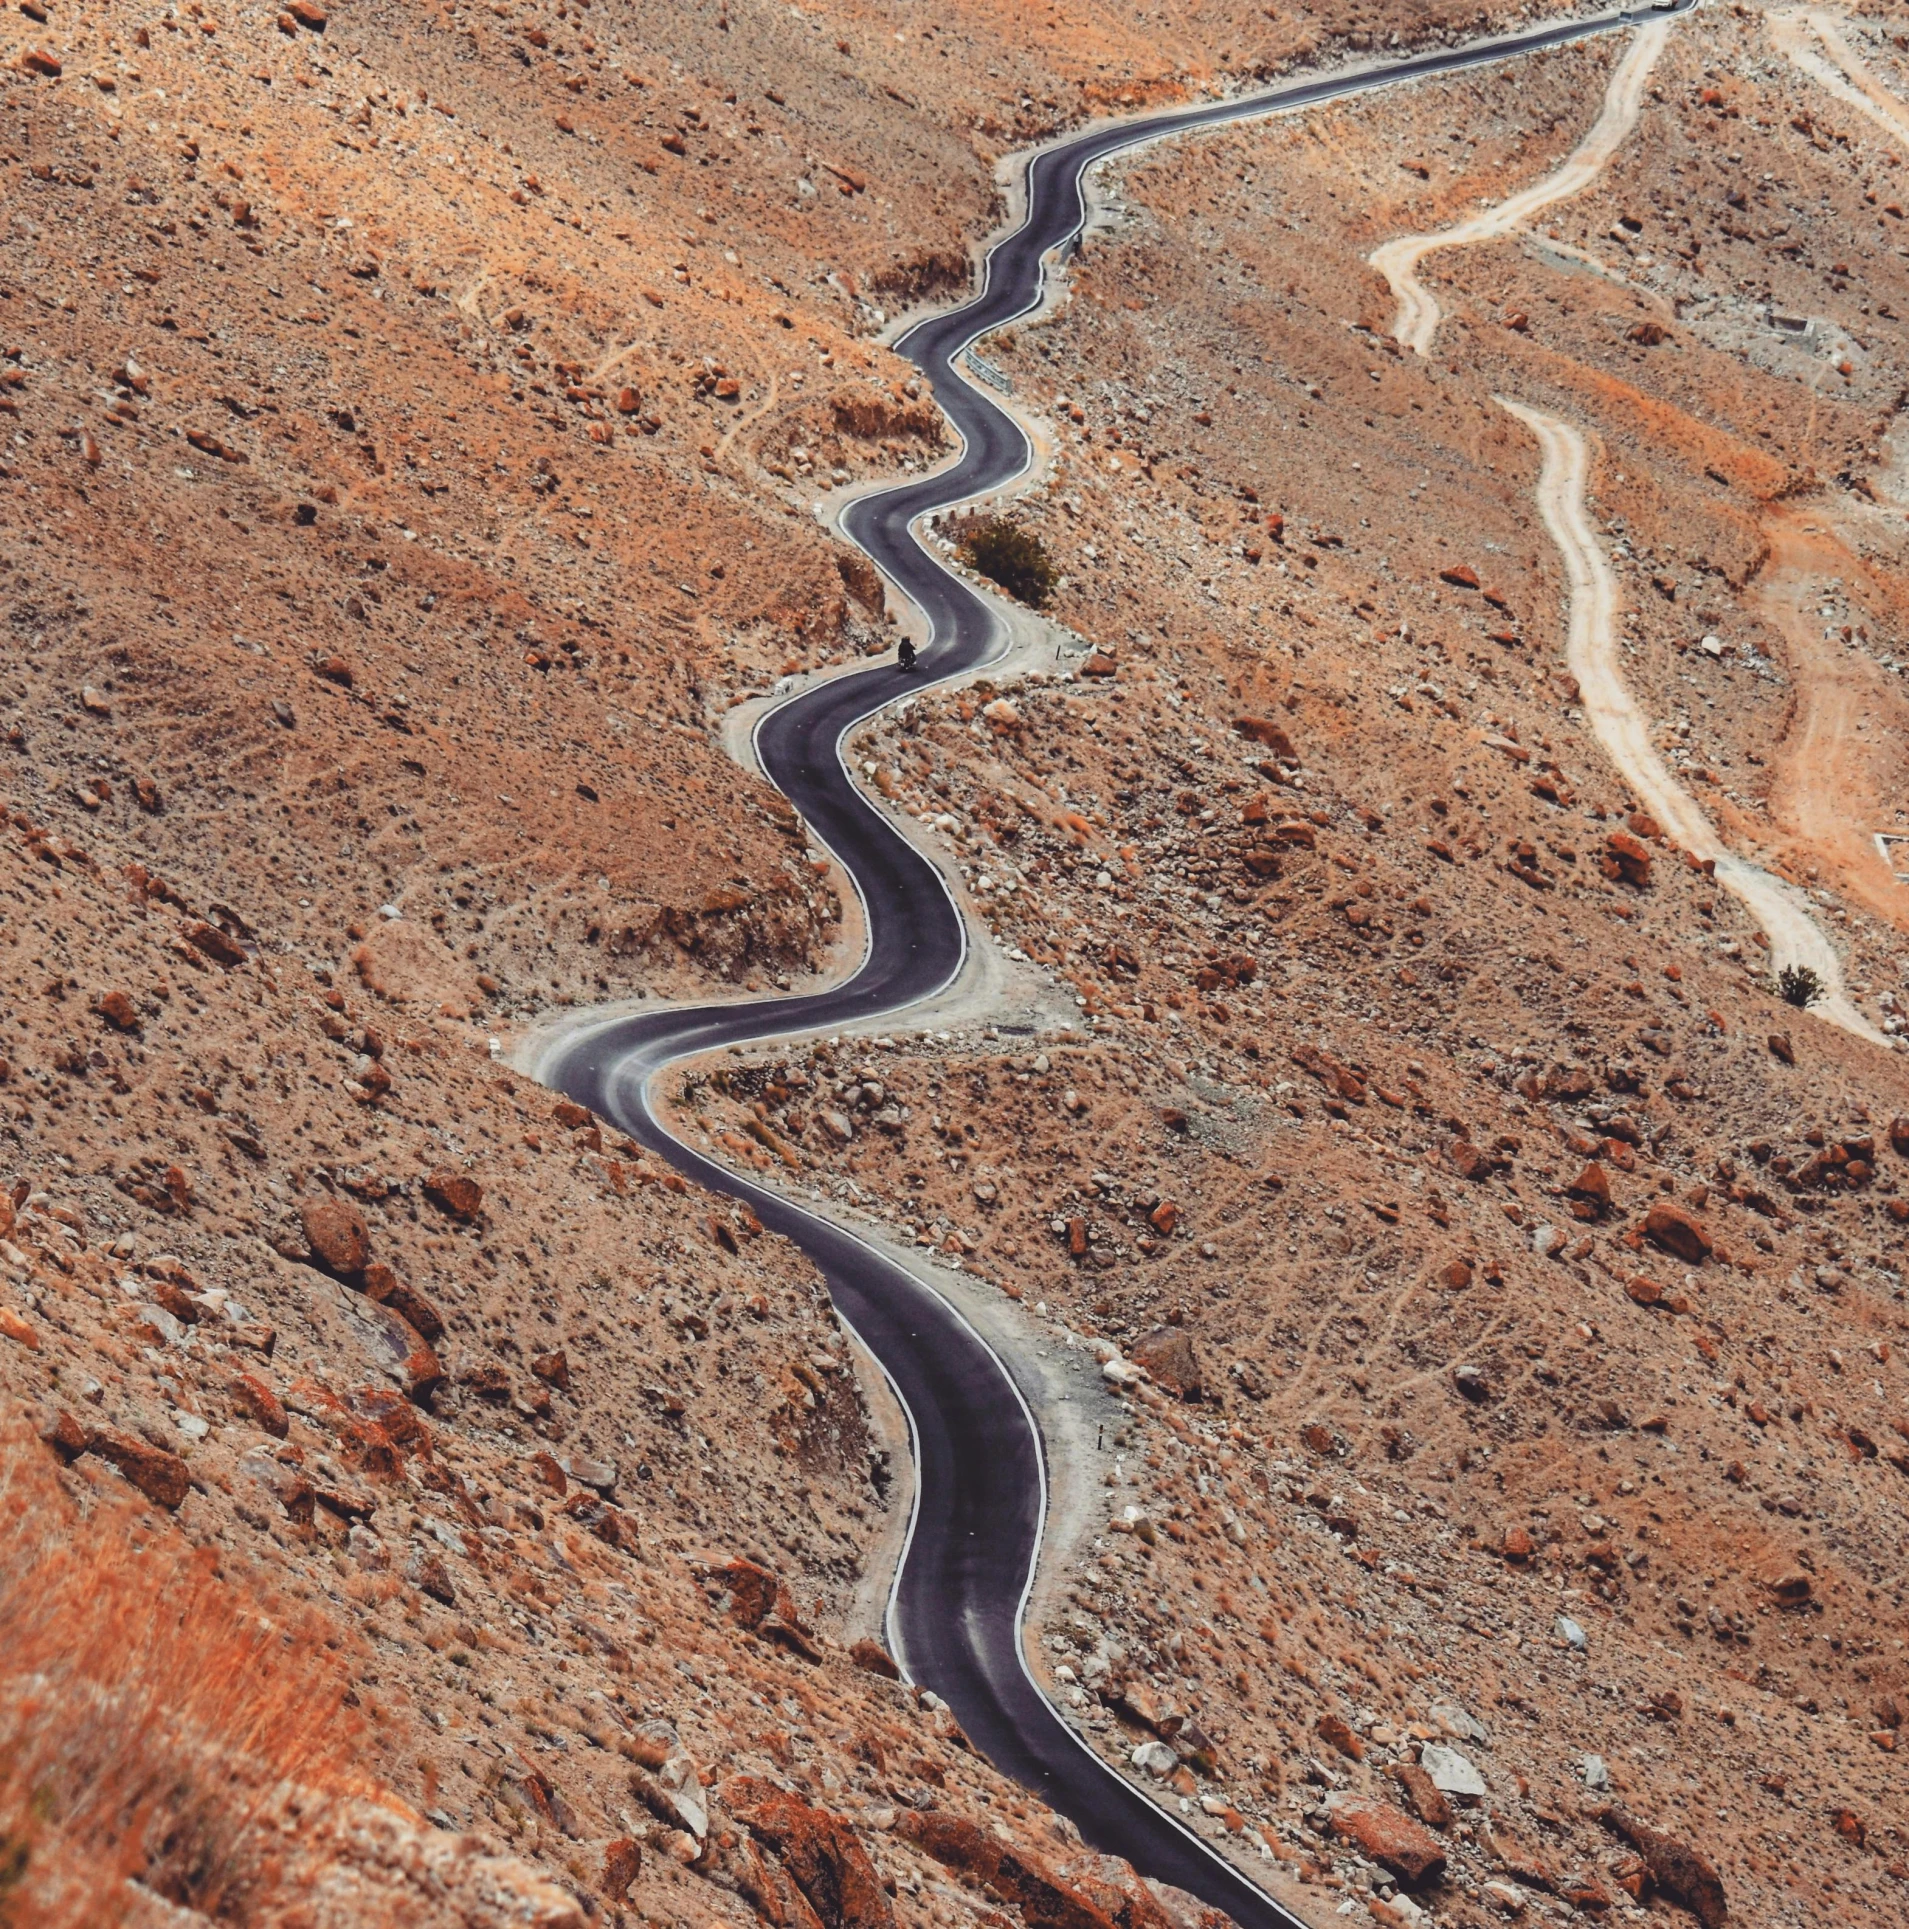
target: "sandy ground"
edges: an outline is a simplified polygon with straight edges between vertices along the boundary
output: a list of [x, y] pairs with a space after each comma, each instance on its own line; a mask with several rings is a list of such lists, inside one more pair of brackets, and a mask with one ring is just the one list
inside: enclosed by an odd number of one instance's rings
[[1797, 708], [1784, 747], [1772, 802], [1784, 827], [1832, 872], [1839, 886], [1900, 927], [1909, 920], [1909, 894], [1885, 861], [1874, 835], [1877, 826], [1892, 826], [1903, 764], [1902, 735], [1909, 707], [1869, 654], [1826, 637], [1816, 610], [1827, 587], [1855, 573], [1852, 556], [1831, 528], [1811, 516], [1783, 517], [1770, 524], [1771, 559], [1762, 576], [1761, 610], [1781, 635], [1796, 678]]
[[1651, 743], [1650, 724], [1626, 686], [1618, 666], [1616, 579], [1591, 528], [1584, 501], [1589, 454], [1582, 434], [1570, 424], [1500, 396], [1500, 404], [1533, 432], [1544, 456], [1537, 494], [1543, 519], [1563, 557], [1572, 590], [1566, 660], [1581, 689], [1583, 707], [1602, 746], [1648, 812], [1686, 851], [1715, 863], [1717, 878], [1749, 907], [1770, 940], [1773, 970], [1796, 964], [1813, 970], [1828, 989], [1814, 1012], [1860, 1037], [1887, 1042], [1854, 1007], [1845, 990], [1841, 959], [1823, 931], [1802, 907], [1793, 889], [1729, 851], [1698, 804], [1674, 779]]
[[[1836, 17], [1820, 9], [1801, 9], [1771, 14], [1768, 26], [1772, 41], [1797, 67], [1833, 95], [1897, 139], [1909, 144], [1909, 110], [1878, 80], [1846, 40]], [[1808, 43], [1813, 32], [1829, 59]]]
[[1477, 216], [1436, 233], [1398, 237], [1373, 252], [1369, 260], [1385, 277], [1399, 305], [1392, 331], [1396, 338], [1422, 357], [1430, 352], [1441, 318], [1438, 302], [1417, 278], [1417, 265], [1430, 253], [1499, 238], [1511, 233], [1544, 208], [1577, 195], [1592, 184], [1635, 125], [1650, 76], [1668, 40], [1673, 21], [1666, 17], [1643, 26], [1610, 76], [1599, 117], [1583, 141], [1558, 171]]

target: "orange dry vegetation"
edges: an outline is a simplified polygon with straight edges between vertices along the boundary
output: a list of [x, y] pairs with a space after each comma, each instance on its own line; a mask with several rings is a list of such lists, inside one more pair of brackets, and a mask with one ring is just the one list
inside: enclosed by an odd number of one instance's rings
[[113, 1924], [145, 1919], [142, 1890], [229, 1922], [269, 1912], [278, 1875], [258, 1838], [265, 1803], [283, 1804], [290, 1784], [307, 1814], [363, 1787], [347, 1767], [359, 1723], [343, 1703], [344, 1679], [327, 1627], [311, 1615], [285, 1616], [217, 1576], [208, 1560], [174, 1544], [138, 1545], [139, 1509], [101, 1503], [82, 1512], [61, 1487], [42, 1446], [23, 1434], [0, 1444], [0, 1542], [10, 1550], [0, 1577], [0, 1922], [12, 1929], [59, 1923]]

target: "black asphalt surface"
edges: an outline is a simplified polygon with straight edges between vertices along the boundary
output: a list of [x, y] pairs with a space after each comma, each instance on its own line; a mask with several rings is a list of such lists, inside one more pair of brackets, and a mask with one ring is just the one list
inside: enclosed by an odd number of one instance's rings
[[1031, 460], [1023, 431], [956, 367], [967, 344], [1040, 305], [1045, 262], [1081, 229], [1083, 170], [1119, 150], [1169, 135], [1305, 107], [1413, 79], [1454, 72], [1633, 25], [1651, 16], [1641, 9], [1422, 55], [1232, 101], [1098, 127], [1039, 154], [1028, 169], [1026, 221], [990, 252], [978, 296], [911, 329], [896, 345], [929, 379], [965, 445], [952, 468], [854, 502], [841, 521], [848, 534], [928, 616], [932, 635], [912, 676], [886, 662], [821, 684], [764, 716], [755, 736], [762, 767], [854, 877], [865, 906], [868, 937], [864, 964], [842, 987], [808, 996], [628, 1015], [571, 1039], [544, 1069], [545, 1078], [709, 1189], [746, 1199], [766, 1225], [792, 1238], [822, 1270], [839, 1311], [882, 1363], [912, 1419], [917, 1463], [918, 1515], [889, 1611], [889, 1639], [912, 1679], [944, 1697], [971, 1740], [994, 1764], [1075, 1821], [1087, 1842], [1224, 1910], [1244, 1929], [1300, 1929], [1300, 1921], [1089, 1752], [1040, 1695], [1023, 1661], [1021, 1620], [1044, 1517], [1045, 1473], [1040, 1429], [1004, 1364], [941, 1296], [842, 1228], [704, 1158], [667, 1134], [649, 1113], [647, 1081], [670, 1062], [732, 1044], [833, 1028], [903, 1010], [949, 985], [965, 958], [965, 928], [939, 874], [851, 784], [838, 747], [853, 724], [913, 691], [987, 662], [1006, 640], [995, 609], [919, 545], [911, 526], [919, 516], [1009, 483]]

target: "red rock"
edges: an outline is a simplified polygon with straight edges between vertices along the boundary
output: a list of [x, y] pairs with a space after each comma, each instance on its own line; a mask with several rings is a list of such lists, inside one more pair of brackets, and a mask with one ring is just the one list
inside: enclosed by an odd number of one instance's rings
[[1395, 1764], [1391, 1771], [1405, 1793], [1409, 1806], [1420, 1821], [1432, 1827], [1448, 1828], [1453, 1820], [1453, 1811], [1449, 1800], [1433, 1781], [1429, 1773], [1415, 1761]]
[[130, 1483], [159, 1505], [176, 1511], [189, 1489], [188, 1469], [185, 1460], [136, 1436], [104, 1428], [91, 1431], [86, 1449], [113, 1464]]
[[1722, 1929], [1729, 1919], [1727, 1900], [1718, 1873], [1698, 1851], [1656, 1831], [1619, 1807], [1603, 1809], [1598, 1819], [1633, 1845], [1658, 1889], [1693, 1914], [1704, 1929]]
[[427, 1198], [441, 1210], [454, 1217], [465, 1220], [475, 1217], [481, 1208], [483, 1195], [481, 1186], [467, 1174], [448, 1167], [440, 1167], [428, 1174], [422, 1182], [422, 1188]]
[[197, 1324], [203, 1316], [200, 1304], [182, 1287], [173, 1280], [161, 1278], [153, 1281], [150, 1287], [152, 1300], [185, 1324]]
[[1202, 1372], [1193, 1340], [1181, 1327], [1163, 1326], [1152, 1330], [1136, 1341], [1130, 1349], [1130, 1359], [1146, 1370], [1158, 1385], [1184, 1399], [1198, 1399], [1203, 1389]]
[[241, 1372], [232, 1375], [226, 1385], [234, 1407], [251, 1419], [263, 1431], [276, 1438], [286, 1438], [289, 1431], [289, 1420], [286, 1409], [274, 1390], [261, 1378]]
[[1471, 1264], [1462, 1257], [1448, 1262], [1436, 1275], [1437, 1283], [1449, 1290], [1463, 1290], [1471, 1286], [1473, 1279], [1473, 1269]]
[[64, 1460], [71, 1461], [86, 1451], [90, 1439], [89, 1430], [64, 1409], [42, 1415], [38, 1428], [39, 1438]]
[[34, 1351], [41, 1350], [41, 1343], [37, 1332], [25, 1318], [10, 1307], [0, 1305], [0, 1335], [5, 1337]]
[[1611, 1209], [1612, 1197], [1609, 1176], [1596, 1161], [1587, 1164], [1566, 1190], [1571, 1196], [1587, 1201], [1601, 1215]]
[[1699, 1220], [1686, 1209], [1669, 1201], [1661, 1200], [1651, 1206], [1645, 1222], [1645, 1232], [1656, 1244], [1692, 1265], [1701, 1264], [1712, 1251], [1712, 1241]]
[[1081, 663], [1081, 675], [1102, 679], [1113, 679], [1117, 674], [1117, 665], [1115, 659], [1103, 651], [1096, 651]]
[[1788, 1033], [1771, 1033], [1766, 1040], [1767, 1048], [1774, 1057], [1784, 1064], [1793, 1066], [1796, 1062], [1794, 1048], [1791, 1038]]
[[353, 688], [355, 676], [350, 665], [344, 657], [333, 654], [317, 659], [312, 666], [315, 674], [322, 679], [347, 689]]
[[571, 1389], [571, 1379], [566, 1353], [560, 1349], [531, 1358], [531, 1372], [546, 1384], [567, 1392]]
[[630, 1885], [642, 1871], [642, 1847], [635, 1838], [626, 1836], [613, 1839], [605, 1844], [603, 1873], [599, 1885], [602, 1892], [609, 1900], [618, 1903], [627, 1903]]
[[355, 1279], [363, 1273], [370, 1256], [370, 1237], [364, 1219], [355, 1206], [341, 1198], [329, 1197], [307, 1203], [301, 1210], [301, 1224], [314, 1261], [325, 1270], [343, 1279]]
[[1014, 1843], [1005, 1842], [970, 1821], [939, 1810], [904, 1814], [896, 1830], [946, 1866], [992, 1889], [1020, 1913], [1029, 1929], [1117, 1929], [1117, 1918], [1076, 1884]]
[[1477, 590], [1480, 586], [1480, 580], [1475, 572], [1469, 566], [1461, 564], [1442, 569], [1439, 573], [1440, 580], [1451, 585]]
[[400, 1374], [407, 1398], [418, 1404], [428, 1406], [433, 1397], [447, 1382], [447, 1376], [435, 1351], [421, 1336], [417, 1336], [417, 1343], [401, 1363]]
[[287, 0], [285, 11], [299, 24], [315, 32], [323, 32], [327, 23], [327, 16], [324, 10], [312, 0]]
[[1331, 1429], [1321, 1422], [1314, 1421], [1302, 1427], [1300, 1436], [1302, 1444], [1311, 1453], [1322, 1456], [1333, 1451], [1335, 1440]]
[[1468, 1140], [1458, 1139], [1448, 1148], [1448, 1157], [1453, 1170], [1462, 1178], [1476, 1182], [1488, 1178], [1493, 1170], [1493, 1163], [1489, 1155]]
[[881, 1880], [858, 1837], [842, 1818], [808, 1803], [759, 1777], [736, 1777], [722, 1786], [724, 1805], [782, 1865], [826, 1929], [894, 1929], [895, 1915]]
[[595, 1117], [586, 1107], [566, 1099], [560, 1101], [553, 1107], [551, 1115], [553, 1121], [565, 1130], [576, 1130], [593, 1123]]
[[52, 78], [58, 78], [63, 71], [61, 62], [54, 54], [44, 49], [32, 49], [20, 56], [19, 65], [22, 70]]
[[445, 1329], [442, 1317], [433, 1302], [398, 1278], [390, 1267], [376, 1261], [366, 1266], [363, 1273], [363, 1288], [370, 1299], [389, 1308], [403, 1318], [426, 1342], [435, 1342], [443, 1337]]
[[187, 927], [183, 935], [188, 944], [223, 967], [230, 968], [243, 964], [246, 960], [246, 953], [238, 942], [217, 926], [203, 922], [197, 922]]
[[1888, 1128], [1888, 1137], [1892, 1150], [1901, 1157], [1909, 1158], [1909, 1115], [1898, 1115], [1892, 1119]]
[[1630, 832], [1620, 830], [1611, 833], [1606, 840], [1608, 862], [1606, 872], [1610, 876], [1621, 876], [1624, 881], [1640, 888], [1648, 886], [1651, 880], [1652, 855], [1640, 840]]
[[130, 1033], [139, 1031], [142, 1022], [138, 1011], [129, 995], [123, 990], [115, 989], [102, 994], [97, 1001], [96, 1009], [101, 1017], [116, 1029]]
[[1661, 1284], [1644, 1276], [1638, 1275], [1626, 1280], [1625, 1287], [1627, 1295], [1633, 1302], [1645, 1306], [1655, 1306], [1663, 1300], [1665, 1290]]
[[1412, 1887], [1437, 1878], [1444, 1870], [1446, 1859], [1441, 1843], [1420, 1824], [1391, 1804], [1374, 1800], [1333, 1797], [1328, 1803], [1333, 1831], [1356, 1846], [1370, 1860], [1389, 1871], [1402, 1883]]
[[1520, 1563], [1528, 1562], [1534, 1554], [1534, 1544], [1530, 1533], [1522, 1527], [1513, 1526], [1506, 1529], [1501, 1539], [1501, 1554], [1509, 1561]]

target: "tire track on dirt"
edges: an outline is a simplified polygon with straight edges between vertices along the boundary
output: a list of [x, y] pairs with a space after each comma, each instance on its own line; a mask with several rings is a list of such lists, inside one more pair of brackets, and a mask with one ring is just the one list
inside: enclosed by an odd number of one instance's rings
[[1572, 424], [1499, 395], [1495, 400], [1533, 433], [1543, 457], [1537, 495], [1541, 515], [1563, 559], [1571, 591], [1566, 663], [1579, 684], [1583, 708], [1600, 743], [1641, 804], [1686, 851], [1714, 862], [1716, 879], [1743, 902], [1770, 940], [1772, 971], [1798, 966], [1812, 970], [1827, 990], [1812, 1011], [1854, 1035], [1888, 1047], [1889, 1041], [1866, 1020], [1847, 996], [1839, 954], [1804, 906], [1799, 891], [1730, 851], [1698, 804], [1671, 774], [1652, 741], [1649, 722], [1624, 682], [1619, 663], [1616, 620], [1620, 599], [1616, 577], [1590, 525], [1585, 499], [1589, 457], [1584, 435]]
[[1392, 329], [1395, 338], [1421, 356], [1429, 354], [1442, 316], [1436, 297], [1417, 279], [1417, 266], [1430, 253], [1497, 239], [1513, 232], [1542, 209], [1578, 195], [1593, 183], [1636, 123], [1649, 77], [1668, 40], [1672, 19], [1667, 17], [1643, 24], [1609, 79], [1599, 117], [1578, 147], [1554, 173], [1477, 216], [1435, 233], [1400, 237], [1384, 244], [1367, 258], [1384, 275], [1399, 305]]

